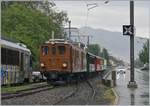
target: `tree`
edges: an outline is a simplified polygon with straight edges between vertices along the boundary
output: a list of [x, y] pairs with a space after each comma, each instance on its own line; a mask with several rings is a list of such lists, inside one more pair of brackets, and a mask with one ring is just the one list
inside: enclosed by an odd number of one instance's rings
[[88, 48], [88, 51], [94, 54], [95, 55], [102, 57], [106, 59], [108, 64], [106, 65], [110, 65], [109, 58], [109, 54], [107, 50], [108, 49], [103, 48], [101, 52], [101, 50], [100, 46], [97, 44], [90, 44]]
[[143, 67], [144, 63], [143, 65], [143, 61], [142, 63], [139, 58], [136, 58], [134, 63], [136, 68], [137, 68]]
[[90, 44], [88, 48], [88, 51], [94, 54], [95, 55], [100, 56], [100, 46], [97, 44]]
[[140, 51], [139, 56], [140, 61], [144, 63], [144, 64], [149, 63], [149, 40], [148, 40], [144, 43], [143, 47], [144, 48]]
[[107, 65], [110, 65], [109, 59], [109, 55], [107, 49], [103, 48], [101, 55], [102, 57], [106, 59], [107, 63]]
[[[25, 44], [31, 51], [33, 59], [33, 63], [34, 67], [40, 66], [39, 65], [39, 49], [40, 45], [46, 41], [51, 38], [51, 32], [54, 31], [56, 36], [54, 37], [58, 38], [62, 38], [62, 28], [61, 28], [64, 22], [66, 22], [67, 18], [67, 14], [63, 12], [62, 11], [58, 13], [50, 7], [49, 8], [50, 11], [53, 11], [53, 14], [47, 15], [46, 12], [42, 11], [38, 8], [39, 6], [37, 5], [43, 5], [44, 7], [44, 3], [33, 1], [34, 2], [28, 1], [23, 1], [25, 2], [19, 1], [8, 1], [4, 2], [3, 0], [2, 4], [1, 21], [2, 24], [1, 25], [2, 36], [5, 36], [11, 39], [13, 39], [17, 41], [17, 42], [21, 42]], [[30, 4], [32, 5], [27, 5]]]

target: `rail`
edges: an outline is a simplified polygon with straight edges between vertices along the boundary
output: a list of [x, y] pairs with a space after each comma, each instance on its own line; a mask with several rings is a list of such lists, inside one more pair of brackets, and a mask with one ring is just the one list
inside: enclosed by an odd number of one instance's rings
[[87, 105], [88, 105], [90, 101], [94, 100], [96, 93], [96, 92], [93, 86], [89, 80], [86, 81], [89, 86], [92, 90], [92, 96], [88, 95], [91, 96], [89, 98], [91, 99], [87, 100], [86, 106]]
[[70, 97], [71, 97], [77, 93], [78, 89], [78, 82], [76, 85], [76, 88], [68, 94], [63, 97], [54, 103], [53, 105], [57, 105]]
[[2, 93], [1, 95], [1, 99], [8, 99], [16, 97], [20, 97], [24, 96], [29, 95], [43, 91], [49, 90], [55, 88], [55, 86], [51, 86], [47, 84], [42, 84], [44, 85], [39, 85], [38, 87], [38, 85], [34, 87], [23, 90], [20, 90], [14, 93]]

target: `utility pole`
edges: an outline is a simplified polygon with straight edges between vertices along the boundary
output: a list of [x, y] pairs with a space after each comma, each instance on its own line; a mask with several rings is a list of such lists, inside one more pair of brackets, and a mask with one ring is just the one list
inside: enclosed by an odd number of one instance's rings
[[137, 88], [137, 85], [134, 79], [134, 34], [135, 36], [134, 27], [134, 1], [132, 1], [134, 0], [130, 1], [130, 25], [133, 26], [132, 30], [133, 34], [131, 35], [130, 36], [130, 80], [128, 86], [127, 84], [128, 88]]
[[82, 36], [76, 35], [72, 35], [69, 37], [79, 37], [77, 38], [86, 37], [87, 39], [87, 47], [89, 47], [90, 41], [90, 37], [94, 37], [90, 35], [80, 35]]
[[71, 31], [71, 21], [69, 21], [69, 39], [70, 41]]
[[87, 45], [89, 48], [89, 37], [91, 36], [87, 36]]
[[51, 37], [54, 41], [54, 31], [52, 31], [52, 35], [51, 36], [53, 37]]
[[89, 35], [87, 37], [87, 47], [89, 50], [90, 41], [90, 37], [93, 37]]

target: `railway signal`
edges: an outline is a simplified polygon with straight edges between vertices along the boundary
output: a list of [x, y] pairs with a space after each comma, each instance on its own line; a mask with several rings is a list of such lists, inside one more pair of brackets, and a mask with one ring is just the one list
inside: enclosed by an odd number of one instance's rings
[[123, 25], [123, 35], [130, 35], [130, 36], [134, 35], [134, 26], [132, 25]]

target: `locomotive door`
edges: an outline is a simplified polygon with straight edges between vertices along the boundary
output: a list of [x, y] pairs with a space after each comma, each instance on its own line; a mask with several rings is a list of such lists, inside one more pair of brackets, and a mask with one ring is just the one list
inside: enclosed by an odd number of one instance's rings
[[73, 50], [71, 46], [70, 48], [70, 70], [72, 73], [73, 69]]
[[57, 67], [58, 62], [56, 61], [58, 56], [56, 56], [56, 46], [51, 46], [51, 54], [49, 59], [50, 63], [50, 68], [55, 70], [58, 66]]

